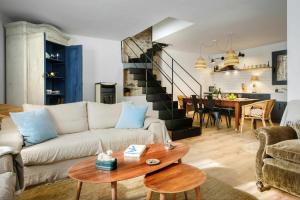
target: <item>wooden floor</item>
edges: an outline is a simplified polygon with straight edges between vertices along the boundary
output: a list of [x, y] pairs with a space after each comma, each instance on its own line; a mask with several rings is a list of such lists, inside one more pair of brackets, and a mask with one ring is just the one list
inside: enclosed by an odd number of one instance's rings
[[[182, 140], [180, 141], [191, 146], [190, 151], [183, 161], [201, 168], [212, 176], [229, 184], [238, 189], [243, 190], [255, 196], [259, 199], [268, 200], [289, 200], [300, 199], [296, 197], [276, 189], [272, 189], [261, 193], [256, 189], [255, 170], [255, 158], [259, 143], [255, 136], [254, 131], [251, 131], [250, 124], [247, 119], [245, 123], [245, 130], [243, 134], [238, 133], [232, 128], [226, 128], [224, 120], [223, 119], [222, 128], [218, 130], [213, 127], [203, 128], [203, 132], [202, 136]], [[258, 127], [262, 127], [261, 123], [257, 123]]]

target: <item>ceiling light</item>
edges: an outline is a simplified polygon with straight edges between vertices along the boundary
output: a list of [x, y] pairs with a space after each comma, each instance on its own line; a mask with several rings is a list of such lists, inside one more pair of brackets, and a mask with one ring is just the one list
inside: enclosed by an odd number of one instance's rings
[[202, 56], [199, 56], [195, 64], [195, 68], [199, 69], [200, 68], [206, 68], [207, 66], [207, 64], [205, 60]]
[[238, 64], [239, 64], [239, 59], [237, 55], [234, 50], [229, 50], [228, 52], [227, 50], [224, 60], [224, 64], [225, 68], [227, 66], [234, 66]]

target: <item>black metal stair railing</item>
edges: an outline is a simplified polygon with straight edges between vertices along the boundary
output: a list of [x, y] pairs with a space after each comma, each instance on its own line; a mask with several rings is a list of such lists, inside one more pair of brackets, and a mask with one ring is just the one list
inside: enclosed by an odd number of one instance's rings
[[[175, 76], [181, 80], [191, 91], [193, 93], [198, 96], [202, 97], [202, 85], [177, 61], [166, 51], [164, 50], [162, 46], [161, 47], [159, 43], [152, 42], [152, 47], [151, 56], [150, 56], [146, 53], [144, 51], [137, 43], [133, 38], [129, 37], [128, 39], [135, 45], [146, 58], [144, 61], [144, 63], [146, 70], [146, 75], [145, 73], [146, 81], [146, 94], [147, 96], [148, 86], [148, 67], [147, 62], [149, 61], [152, 65], [152, 69], [155, 67], [160, 72], [170, 85], [171, 87], [171, 111], [167, 109], [170, 113], [172, 116], [172, 120], [174, 117], [173, 99], [174, 97], [174, 87], [178, 89], [184, 96], [187, 96], [174, 80]], [[179, 74], [175, 69], [176, 66], [179, 66], [188, 77], [199, 86], [199, 93], [196, 92]], [[161, 55], [157, 54], [155, 54], [156, 53], [153, 48], [154, 44], [158, 46], [160, 51], [165, 53], [171, 60], [171, 64], [167, 63], [162, 57]], [[168, 75], [168, 73], [164, 71], [162, 66], [157, 62], [154, 59], [154, 54], [171, 70], [171, 75]], [[133, 49], [126, 41], [127, 40], [123, 40], [122, 43], [124, 42], [124, 43], [138, 59], [141, 56], [136, 52]], [[134, 63], [136, 67], [138, 66]]]
[[[153, 61], [153, 57], [150, 59], [148, 56], [147, 58], [143, 63], [145, 67], [145, 72], [146, 94], [146, 98], [148, 94], [148, 66], [147, 59], [148, 59], [152, 65], [152, 69], [154, 67], [156, 67], [159, 71], [165, 78], [169, 83], [172, 83], [169, 76], [161, 69], [159, 65], [158, 65], [154, 62]], [[166, 109], [172, 116], [172, 120], [173, 118], [173, 112], [174, 114], [173, 105], [173, 98], [171, 98], [171, 110], [169, 109], [167, 105], [163, 103], [163, 105]], [[124, 43], [131, 51], [136, 57], [140, 57], [139, 56], [133, 49], [126, 41], [127, 40], [123, 40]], [[144, 53], [142, 49], [137, 45], [142, 52], [143, 53]], [[137, 64], [135, 62], [134, 65], [138, 68]]]

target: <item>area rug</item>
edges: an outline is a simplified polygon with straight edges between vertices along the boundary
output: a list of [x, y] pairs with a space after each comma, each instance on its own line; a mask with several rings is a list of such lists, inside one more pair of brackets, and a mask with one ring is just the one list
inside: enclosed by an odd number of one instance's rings
[[[71, 200], [75, 199], [76, 191], [76, 182], [70, 179], [66, 179], [54, 183], [41, 185], [28, 189], [21, 194], [16, 200]], [[208, 178], [201, 188], [201, 194], [203, 200], [256, 200], [257, 198], [249, 194], [235, 188], [212, 177], [208, 177]], [[139, 177], [134, 179], [118, 182], [118, 200], [140, 200], [145, 199], [145, 197], [147, 190], [143, 185], [143, 177]], [[83, 184], [80, 200], [111, 200], [110, 191], [110, 184]], [[195, 199], [194, 191], [189, 191], [188, 194], [189, 199]], [[178, 194], [178, 200], [184, 199], [183, 194]], [[156, 193], [152, 199], [154, 200], [160, 199]]]

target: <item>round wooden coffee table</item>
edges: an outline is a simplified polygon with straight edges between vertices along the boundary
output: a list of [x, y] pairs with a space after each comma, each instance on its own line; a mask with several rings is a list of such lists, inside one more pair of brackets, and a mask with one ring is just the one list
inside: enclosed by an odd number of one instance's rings
[[195, 167], [189, 165], [183, 164], [173, 164], [161, 170], [146, 175], [144, 181], [145, 186], [149, 189], [146, 200], [151, 200], [153, 191], [154, 192], [160, 193], [160, 200], [166, 200], [166, 194], [173, 194], [173, 199], [176, 199], [176, 193], [185, 192], [185, 198], [187, 199], [186, 192], [190, 190], [195, 190], [196, 200], [200, 200], [201, 197], [200, 192], [200, 186], [204, 183], [206, 179], [206, 175], [199, 169]]
[[[129, 179], [144, 175], [158, 170], [170, 165], [176, 162], [181, 162], [181, 158], [186, 155], [189, 149], [189, 146], [179, 143], [171, 143], [176, 147], [171, 150], [166, 150], [163, 144], [154, 144], [148, 145], [143, 155], [138, 159], [128, 159], [123, 157], [123, 151], [114, 153], [113, 152], [113, 156], [117, 158], [118, 162], [118, 166], [116, 170], [110, 171], [105, 171], [97, 170], [95, 165], [96, 157], [82, 161], [79, 163], [74, 165], [69, 169], [68, 173], [69, 177], [78, 181], [77, 188], [77, 194], [76, 199], [78, 200], [80, 197], [81, 188], [83, 182], [90, 183], [111, 183], [112, 200], [117, 200], [117, 181]], [[152, 166], [145, 164], [146, 160], [151, 158], [160, 159], [160, 164]]]

